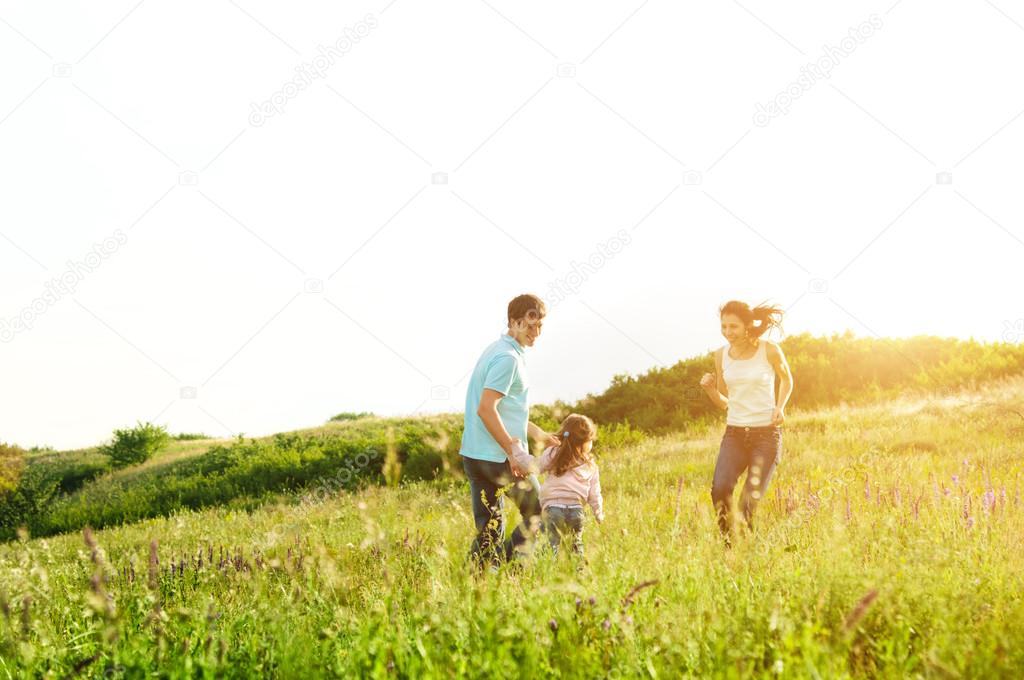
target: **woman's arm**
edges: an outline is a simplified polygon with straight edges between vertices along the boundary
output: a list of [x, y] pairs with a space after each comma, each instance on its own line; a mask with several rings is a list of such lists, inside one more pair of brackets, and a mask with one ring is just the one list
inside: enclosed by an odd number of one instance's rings
[[782, 425], [785, 420], [785, 408], [791, 396], [793, 389], [793, 377], [789, 365], [780, 346], [774, 343], [768, 343], [766, 347], [767, 358], [780, 382], [780, 387], [772, 419], [773, 425]]
[[727, 388], [722, 375], [722, 353], [723, 349], [719, 349], [714, 353], [716, 374], [714, 375], [707, 373], [702, 377], [700, 384], [714, 405], [719, 408], [725, 410], [728, 408]]

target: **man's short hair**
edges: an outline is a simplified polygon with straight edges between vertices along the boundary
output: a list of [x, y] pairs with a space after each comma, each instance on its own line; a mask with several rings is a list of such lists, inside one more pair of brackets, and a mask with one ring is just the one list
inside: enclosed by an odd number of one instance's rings
[[525, 319], [529, 322], [535, 322], [543, 319], [546, 314], [546, 307], [543, 301], [537, 296], [530, 294], [524, 294], [518, 296], [511, 301], [508, 306], [508, 322], [510, 326], [513, 321]]

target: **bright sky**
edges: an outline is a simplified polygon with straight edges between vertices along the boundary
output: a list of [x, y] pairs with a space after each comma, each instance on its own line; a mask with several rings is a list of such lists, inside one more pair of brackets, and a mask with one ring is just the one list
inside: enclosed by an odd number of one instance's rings
[[262, 434], [318, 424], [341, 410], [392, 414], [462, 410], [466, 376], [483, 348], [503, 331], [505, 305], [518, 292], [561, 293], [529, 358], [536, 403], [604, 390], [614, 374], [642, 372], [721, 345], [716, 310], [727, 299], [772, 300], [788, 308], [786, 331], [898, 336], [921, 333], [1023, 341], [1024, 97], [1016, 65], [1024, 62], [1024, 9], [1009, 2], [751, 3], [451, 1], [310, 2], [129, 0], [96, 4], [0, 1], [0, 441], [64, 448], [97, 444], [138, 419], [217, 436]]

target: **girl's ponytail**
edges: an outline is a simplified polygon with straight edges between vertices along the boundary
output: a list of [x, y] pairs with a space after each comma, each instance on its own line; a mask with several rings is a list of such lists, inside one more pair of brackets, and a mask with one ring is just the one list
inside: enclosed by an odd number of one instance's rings
[[584, 445], [595, 437], [597, 432], [596, 424], [588, 417], [580, 414], [571, 414], [564, 420], [557, 434], [562, 439], [561, 444], [553, 455], [552, 463], [550, 468], [555, 475], [561, 475], [585, 462], [586, 458], [583, 449]]

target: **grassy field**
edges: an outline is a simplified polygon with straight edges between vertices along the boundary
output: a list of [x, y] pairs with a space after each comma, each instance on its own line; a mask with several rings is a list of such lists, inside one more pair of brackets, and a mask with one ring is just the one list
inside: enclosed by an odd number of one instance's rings
[[785, 456], [758, 515], [758, 529], [727, 550], [718, 536], [708, 492], [720, 427], [665, 436], [631, 447], [600, 451], [608, 520], [585, 530], [588, 564], [581, 572], [541, 548], [524, 567], [476, 577], [464, 560], [472, 530], [467, 484], [458, 477], [332, 494], [292, 495], [250, 513], [221, 507], [103, 530], [0, 545], [0, 677], [144, 677], [320, 677], [709, 677], [1020, 677], [1024, 669], [1024, 575], [1017, 550], [1024, 535], [1024, 506], [1021, 498], [1024, 380], [1014, 378], [960, 393], [796, 414], [784, 429]]

